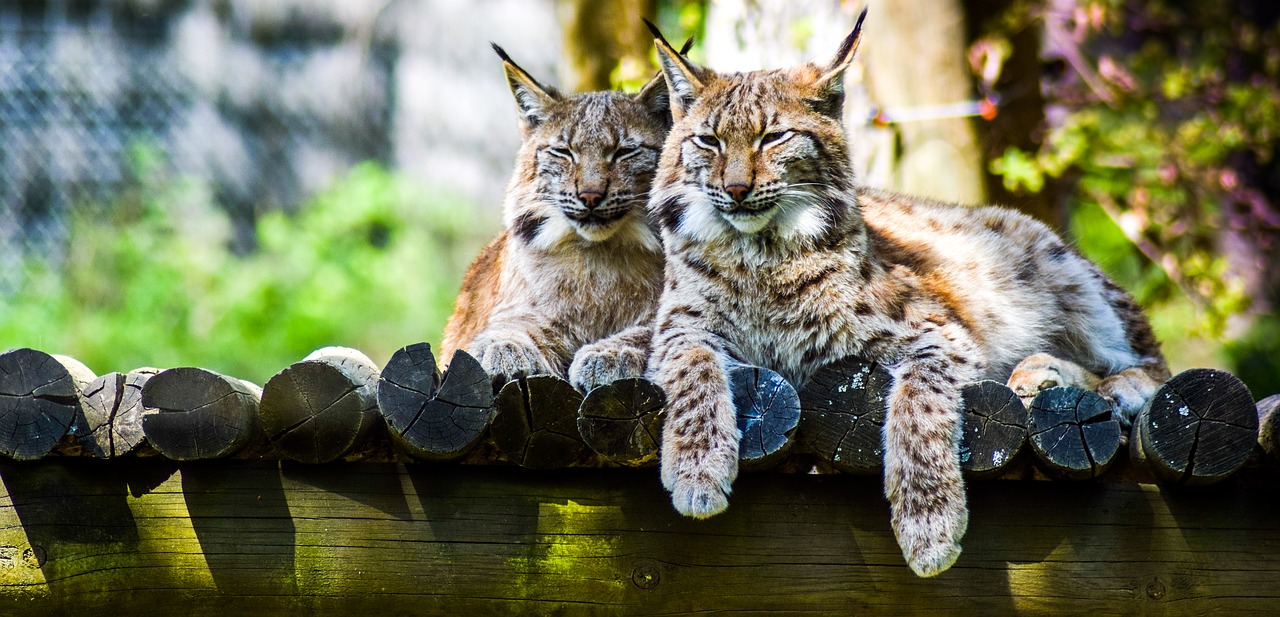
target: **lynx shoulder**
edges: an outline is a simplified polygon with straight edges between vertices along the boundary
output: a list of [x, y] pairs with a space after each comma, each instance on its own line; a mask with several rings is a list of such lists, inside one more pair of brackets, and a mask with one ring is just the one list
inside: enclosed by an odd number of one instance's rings
[[723, 511], [737, 468], [738, 435], [725, 372], [727, 363], [744, 362], [776, 369], [799, 387], [821, 366], [853, 355], [882, 363], [893, 377], [885, 428], [884, 484], [895, 535], [910, 567], [923, 577], [947, 570], [959, 555], [968, 514], [958, 455], [962, 385], [980, 378], [1008, 380], [1023, 397], [1056, 384], [1092, 387], [1112, 398], [1126, 414], [1134, 414], [1169, 373], [1145, 317], [1130, 297], [1046, 227], [1013, 211], [949, 205], [856, 186], [841, 120], [844, 73], [856, 52], [862, 19], [830, 62], [778, 70], [722, 74], [689, 62], [658, 37], [659, 58], [670, 90], [674, 124], [666, 140], [649, 207], [661, 226], [667, 261], [664, 289], [657, 313], [650, 372], [669, 397], [661, 456], [662, 479], [680, 513], [701, 518]]
[[[473, 354], [497, 383], [540, 372], [564, 377], [573, 365], [576, 384], [584, 388], [643, 372], [649, 348], [649, 329], [660, 287], [663, 260], [659, 236], [646, 215], [645, 206], [663, 138], [670, 124], [667, 93], [659, 77], [636, 94], [601, 92], [564, 95], [534, 79], [496, 46], [518, 109], [522, 142], [504, 200], [504, 230], [485, 248], [469, 268], [445, 332], [441, 356], [448, 361], [459, 348]], [[582, 349], [580, 362], [573, 364], [575, 353]]]

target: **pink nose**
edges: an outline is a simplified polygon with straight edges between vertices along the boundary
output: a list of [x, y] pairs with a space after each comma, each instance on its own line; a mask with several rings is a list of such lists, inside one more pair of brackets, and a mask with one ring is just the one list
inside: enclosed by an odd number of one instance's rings
[[732, 198], [737, 203], [742, 203], [747, 197], [750, 191], [750, 187], [740, 184], [732, 184], [724, 187], [724, 189]]
[[590, 191], [580, 192], [578, 196], [581, 202], [589, 209], [594, 209], [604, 201], [604, 194], [600, 192]]

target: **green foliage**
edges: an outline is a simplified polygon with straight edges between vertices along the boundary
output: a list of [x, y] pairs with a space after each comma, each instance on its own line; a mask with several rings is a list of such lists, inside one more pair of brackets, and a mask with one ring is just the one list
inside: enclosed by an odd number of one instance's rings
[[[1050, 83], [1049, 103], [1060, 110], [1037, 152], [1010, 149], [989, 166], [1012, 191], [1041, 192], [1048, 177], [1073, 180], [1072, 229], [1081, 248], [1154, 310], [1153, 321], [1166, 338], [1262, 337], [1245, 345], [1242, 338], [1227, 346], [1231, 358], [1280, 354], [1280, 340], [1274, 327], [1241, 332], [1235, 325], [1250, 309], [1253, 294], [1268, 294], [1266, 286], [1250, 289], [1228, 258], [1230, 243], [1248, 247], [1252, 254], [1275, 254], [1280, 234], [1280, 212], [1267, 194], [1265, 169], [1277, 169], [1274, 157], [1280, 142], [1280, 26], [1273, 20], [1253, 21], [1238, 12], [1246, 3], [1184, 3], [1171, 0], [1092, 0], [1079, 2], [1075, 14], [1050, 14], [1027, 2], [1016, 2], [1000, 27], [1010, 31], [1031, 26], [1034, 19], [1063, 20], [1072, 36], [1054, 43], [1068, 60], [1065, 78]], [[1268, 387], [1280, 387], [1276, 374]]]
[[362, 164], [292, 215], [274, 211], [257, 221], [258, 250], [242, 258], [229, 252], [230, 222], [198, 183], [166, 180], [144, 148], [136, 154], [138, 181], [115, 204], [74, 220], [70, 233], [71, 251], [59, 269], [40, 259], [28, 260], [31, 284], [0, 306], [0, 339], [10, 345], [34, 347], [78, 357], [98, 372], [127, 370], [144, 365], [159, 366], [200, 365], [259, 382], [318, 347], [332, 344], [356, 347], [383, 363], [397, 347], [422, 340], [438, 341], [466, 267], [484, 239], [475, 212], [458, 201], [432, 194], [374, 164]]

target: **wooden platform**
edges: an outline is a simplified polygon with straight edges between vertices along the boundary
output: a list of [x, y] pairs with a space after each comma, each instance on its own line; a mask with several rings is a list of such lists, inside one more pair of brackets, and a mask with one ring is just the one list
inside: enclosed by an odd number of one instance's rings
[[1239, 482], [1199, 489], [1167, 489], [1148, 484], [996, 481], [970, 482], [971, 522], [959, 563], [935, 579], [917, 579], [905, 566], [889, 529], [887, 507], [875, 478], [757, 473], [740, 477], [728, 513], [706, 521], [684, 520], [673, 511], [654, 470], [580, 469], [531, 472], [508, 467], [375, 463], [300, 464], [228, 460], [180, 464], [156, 458], [108, 461], [51, 458], [31, 463], [0, 462], [0, 615], [112, 614], [169, 616], [314, 614], [318, 615], [657, 614], [725, 613], [854, 614], [867, 610], [896, 614], [1277, 614], [1280, 610], [1280, 524], [1274, 488], [1247, 488]]

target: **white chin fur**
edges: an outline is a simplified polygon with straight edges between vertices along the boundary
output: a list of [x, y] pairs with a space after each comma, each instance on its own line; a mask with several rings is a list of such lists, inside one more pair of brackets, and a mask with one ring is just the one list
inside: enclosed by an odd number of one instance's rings
[[579, 236], [591, 242], [602, 242], [612, 237], [622, 226], [623, 220], [626, 216], [603, 225], [583, 225], [573, 224], [572, 226]]
[[749, 234], [754, 234], [764, 229], [772, 220], [777, 212], [778, 208], [774, 207], [763, 212], [752, 214], [722, 214], [723, 218], [740, 233]]

